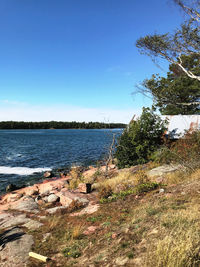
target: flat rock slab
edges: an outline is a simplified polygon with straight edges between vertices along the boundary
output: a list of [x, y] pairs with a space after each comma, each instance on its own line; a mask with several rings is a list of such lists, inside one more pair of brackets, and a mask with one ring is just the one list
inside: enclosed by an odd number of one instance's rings
[[80, 216], [86, 214], [92, 214], [94, 213], [99, 209], [100, 205], [96, 203], [89, 203], [89, 205], [85, 208], [78, 212], [76, 212], [69, 215], [72, 216]]
[[12, 204], [11, 208], [16, 210], [28, 212], [32, 213], [36, 213], [39, 212], [38, 208], [38, 204], [34, 201], [35, 200], [29, 197], [26, 198], [22, 199], [21, 200], [17, 202]]
[[181, 165], [163, 165], [161, 166], [160, 166], [149, 171], [146, 173], [151, 177], [162, 176], [162, 175], [173, 172], [183, 169], [183, 166]]
[[0, 229], [3, 229], [18, 225], [20, 225], [26, 223], [30, 221], [30, 219], [26, 217], [26, 214], [18, 214], [14, 215], [9, 213], [4, 213], [0, 214]]
[[25, 267], [29, 257], [28, 255], [34, 242], [33, 243], [33, 238], [32, 236], [25, 233], [19, 228], [17, 227], [13, 227], [8, 230], [3, 232], [0, 236], [0, 266], [3, 267]]
[[43, 226], [43, 223], [41, 223], [37, 221], [33, 220], [30, 220], [26, 223], [22, 225], [30, 230], [34, 230], [37, 229], [42, 226]]

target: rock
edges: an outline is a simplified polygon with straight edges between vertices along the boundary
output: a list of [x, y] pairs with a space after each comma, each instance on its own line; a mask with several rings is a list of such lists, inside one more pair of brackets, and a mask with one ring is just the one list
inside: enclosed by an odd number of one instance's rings
[[2, 199], [2, 201], [7, 203], [14, 202], [21, 198], [23, 195], [21, 194], [16, 193], [12, 192], [13, 193], [9, 193], [5, 195]]
[[54, 194], [50, 194], [47, 198], [47, 202], [49, 203], [53, 203], [59, 201], [59, 197], [58, 196]]
[[67, 207], [73, 202], [71, 201], [76, 201], [84, 205], [87, 205], [89, 201], [87, 199], [79, 197], [77, 194], [69, 192], [70, 191], [64, 191], [64, 192], [62, 191], [57, 194], [60, 198], [60, 202], [62, 205], [63, 206]]
[[116, 258], [115, 263], [117, 264], [115, 265], [122, 266], [123, 266], [128, 262], [129, 258], [127, 257], [122, 257], [124, 256]]
[[53, 214], [58, 213], [56, 212], [63, 210], [61, 209], [66, 209], [66, 207], [60, 206], [58, 207], [57, 207], [46, 209], [46, 212], [50, 214]]
[[94, 226], [90, 226], [87, 228], [88, 229], [84, 231], [83, 234], [87, 235], [94, 234], [92, 233], [96, 232], [96, 230], [100, 227]]
[[26, 223], [22, 225], [30, 230], [34, 230], [37, 229], [43, 225], [43, 224], [34, 220], [30, 220]]
[[3, 229], [18, 225], [20, 225], [26, 223], [30, 221], [30, 219], [26, 217], [26, 214], [15, 214], [15, 215], [8, 213], [2, 213], [4, 214], [0, 214], [0, 229]]
[[88, 206], [81, 210], [81, 211], [70, 214], [70, 216], [80, 216], [86, 214], [90, 214], [94, 213], [99, 209], [100, 205], [95, 203], [90, 202]]
[[159, 188], [159, 193], [164, 193], [165, 190], [162, 188], [160, 190]]
[[179, 164], [180, 165], [163, 165], [153, 169], [147, 172], [147, 175], [151, 177], [162, 176], [165, 174], [177, 171], [184, 168], [183, 167], [183, 166]]
[[33, 186], [29, 187], [27, 187], [25, 191], [25, 194], [31, 196], [38, 195], [39, 193], [38, 188]]
[[12, 208], [13, 209], [21, 211], [24, 211], [32, 213], [37, 213], [38, 211], [38, 205], [34, 200], [34, 199], [30, 197], [26, 197], [21, 199], [17, 202], [15, 203], [13, 203]]
[[111, 239], [116, 239], [119, 235], [119, 233], [114, 232], [111, 237], [113, 238]]
[[91, 193], [91, 184], [89, 183], [80, 183], [78, 186], [78, 191], [82, 193], [87, 193], [85, 194]]
[[27, 262], [29, 258], [29, 253], [34, 242], [32, 236], [25, 233], [19, 228], [18, 227], [14, 227], [10, 229], [7, 229], [9, 230], [3, 232], [0, 236], [0, 242], [1, 246], [0, 255], [0, 263], [1, 267], [23, 267], [27, 266]]
[[17, 186], [13, 184], [9, 184], [6, 188], [6, 192], [11, 192], [18, 189], [18, 187]]
[[47, 191], [40, 192], [40, 196], [43, 198], [49, 195], [50, 194], [50, 190], [45, 190]]
[[49, 171], [47, 171], [42, 175], [46, 178], [52, 178], [53, 177], [53, 173]]

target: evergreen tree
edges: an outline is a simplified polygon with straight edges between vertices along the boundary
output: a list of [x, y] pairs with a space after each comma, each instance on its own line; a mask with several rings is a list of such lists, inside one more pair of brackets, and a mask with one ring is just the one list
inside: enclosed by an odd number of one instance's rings
[[[146, 79], [143, 83], [143, 89], [146, 94], [149, 93], [153, 98], [154, 106], [159, 108], [161, 114], [166, 115], [172, 115], [181, 114], [185, 115], [192, 114], [200, 114], [200, 81], [190, 78], [184, 73], [180, 67], [172, 63], [169, 67], [169, 71], [166, 78], [164, 77], [160, 77], [157, 75], [153, 75], [151, 79]], [[191, 69], [195, 74], [200, 75], [200, 69], [197, 63], [200, 59], [200, 55], [194, 55], [190, 56], [181, 56], [183, 64], [186, 69]]]
[[144, 108], [141, 116], [138, 120], [132, 121], [122, 134], [119, 139], [118, 144], [115, 155], [117, 159], [117, 164], [119, 168], [129, 167], [134, 165], [146, 163], [151, 157], [152, 153], [156, 151], [158, 147], [162, 144], [164, 131], [166, 130], [165, 126], [165, 122], [159, 116], [155, 114], [153, 109]]

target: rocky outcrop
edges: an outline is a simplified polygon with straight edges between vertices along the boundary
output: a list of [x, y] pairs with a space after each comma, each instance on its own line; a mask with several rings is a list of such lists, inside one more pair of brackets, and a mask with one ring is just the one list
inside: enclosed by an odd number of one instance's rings
[[164, 165], [154, 168], [146, 173], [150, 177], [155, 177], [162, 176], [168, 173], [171, 173], [177, 171], [184, 168], [182, 167], [184, 166], [176, 164], [178, 165]]
[[37, 213], [39, 212], [38, 207], [38, 205], [33, 198], [29, 197], [26, 196], [15, 203], [12, 204], [11, 208], [15, 210], [21, 211], [25, 211], [31, 213]]
[[1, 267], [25, 267], [29, 256], [28, 255], [34, 242], [33, 243], [33, 238], [32, 236], [25, 233], [21, 228], [17, 227], [12, 227], [14, 228], [10, 228], [3, 232], [0, 236], [0, 257], [1, 261], [0, 263]]

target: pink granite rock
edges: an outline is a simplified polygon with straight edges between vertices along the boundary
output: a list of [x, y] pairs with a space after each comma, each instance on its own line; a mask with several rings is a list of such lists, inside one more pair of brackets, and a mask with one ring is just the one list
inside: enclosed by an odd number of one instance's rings
[[9, 193], [2, 197], [2, 203], [7, 203], [14, 202], [21, 198], [23, 195], [21, 194], [16, 193], [12, 192], [14, 193]]
[[88, 206], [81, 210], [81, 211], [70, 214], [70, 216], [80, 216], [86, 214], [92, 214], [94, 213], [99, 209], [100, 205], [96, 203], [94, 203], [91, 201]]
[[87, 193], [85, 194], [91, 193], [91, 184], [89, 183], [80, 183], [78, 186], [77, 190], [82, 193]]
[[96, 226], [90, 226], [87, 228], [88, 229], [84, 231], [83, 234], [87, 235], [94, 234], [92, 233], [96, 232], [96, 230], [100, 227]]
[[58, 196], [60, 197], [60, 202], [62, 206], [66, 206], [68, 207], [72, 202], [73, 201], [77, 201], [84, 205], [87, 205], [89, 201], [85, 198], [80, 197], [78, 194], [69, 192], [70, 191], [63, 191], [65, 192], [61, 191], [63, 192], [58, 192], [57, 195]]

